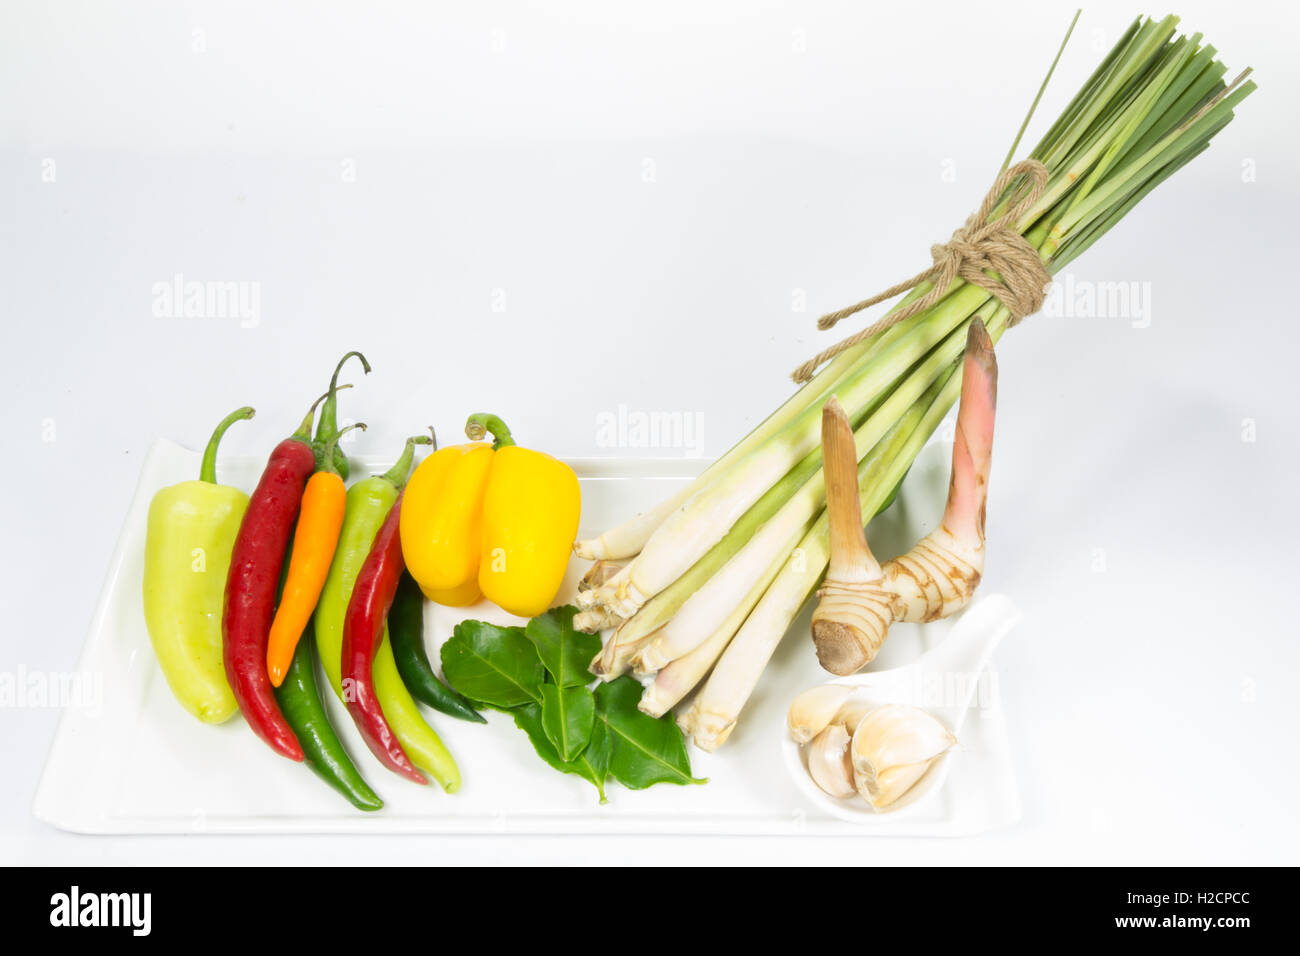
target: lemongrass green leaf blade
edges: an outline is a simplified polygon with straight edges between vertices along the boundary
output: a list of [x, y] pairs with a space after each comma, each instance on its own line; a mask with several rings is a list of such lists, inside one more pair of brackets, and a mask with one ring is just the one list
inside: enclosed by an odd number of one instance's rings
[[1004, 171], [1010, 164], [1028, 126], [1032, 119], [1044, 93], [1047, 88], [1082, 13], [1082, 9], [1078, 9], [1072, 19], [1053, 59], [1022, 122], [1003, 162], [1001, 167]]

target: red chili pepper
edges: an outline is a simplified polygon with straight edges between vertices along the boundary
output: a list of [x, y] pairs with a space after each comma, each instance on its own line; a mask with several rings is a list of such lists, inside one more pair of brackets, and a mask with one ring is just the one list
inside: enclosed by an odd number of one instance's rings
[[250, 500], [235, 541], [226, 584], [223, 620], [223, 661], [228, 681], [238, 706], [251, 728], [277, 753], [298, 763], [304, 760], [304, 752], [277, 704], [266, 668], [267, 645], [283, 565], [306, 483], [317, 467], [317, 447], [312, 444], [311, 431], [317, 407], [345, 386], [337, 386], [337, 370], [329, 391], [316, 400], [296, 432], [276, 446]]
[[276, 752], [294, 761], [303, 761], [304, 753], [275, 700], [265, 665], [267, 640], [274, 612], [276, 594], [286, 550], [299, 509], [304, 485], [315, 469], [315, 453], [309, 439], [315, 412], [315, 404], [297, 433], [277, 445], [250, 500], [234, 546], [226, 588], [223, 621], [223, 654], [227, 677], [240, 709], [252, 729]]
[[427, 780], [413, 764], [385, 718], [375, 690], [373, 672], [373, 660], [382, 640], [386, 619], [404, 569], [399, 530], [402, 500], [399, 496], [381, 527], [359, 572], [346, 612], [342, 639], [341, 670], [344, 702], [369, 748], [386, 767], [416, 783], [426, 784]]

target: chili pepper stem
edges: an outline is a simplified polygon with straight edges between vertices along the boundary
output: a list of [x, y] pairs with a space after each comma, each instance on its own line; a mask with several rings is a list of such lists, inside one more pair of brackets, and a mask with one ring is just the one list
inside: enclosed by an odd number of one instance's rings
[[[372, 368], [364, 355], [358, 351], [350, 351], [341, 358], [335, 368], [325, 402], [321, 410], [320, 422], [316, 432], [316, 443], [321, 446], [340, 434], [337, 424], [337, 413], [336, 394], [344, 387], [337, 384], [337, 380], [343, 366], [351, 358], [356, 357], [362, 363], [364, 374], [369, 374]], [[349, 467], [345, 456], [336, 448], [329, 453], [334, 460], [335, 468], [338, 474], [345, 479], [349, 477]]]
[[[312, 427], [318, 407], [331, 396], [331, 392], [327, 392], [318, 397], [313, 403], [299, 427], [293, 434], [291, 438], [302, 442], [311, 446], [311, 437]], [[349, 383], [331, 390], [335, 392], [345, 390], [352, 387]]]
[[318, 471], [324, 472], [343, 477], [334, 458], [338, 443], [344, 434], [355, 429], [365, 431], [368, 427], [366, 423], [359, 422], [348, 426], [336, 432], [329, 437], [320, 448], [320, 453], [318, 461]]
[[501, 418], [491, 413], [483, 413], [469, 415], [465, 428], [466, 435], [472, 441], [483, 440], [489, 432], [493, 439], [493, 448], [498, 449], [504, 446], [515, 444], [510, 431]]
[[[436, 435], [432, 437], [421, 435], [409, 437], [401, 454], [392, 467], [380, 477], [392, 483], [395, 487], [400, 488], [405, 484], [410, 474], [414, 458], [414, 446], [418, 444], [423, 445], [433, 445], [436, 450]], [[429, 428], [432, 436], [433, 429]]]
[[216, 459], [218, 446], [225, 433], [231, 425], [238, 421], [252, 419], [256, 413], [252, 406], [244, 406], [232, 412], [217, 425], [204, 451], [200, 469], [199, 480], [207, 483], [216, 484]]

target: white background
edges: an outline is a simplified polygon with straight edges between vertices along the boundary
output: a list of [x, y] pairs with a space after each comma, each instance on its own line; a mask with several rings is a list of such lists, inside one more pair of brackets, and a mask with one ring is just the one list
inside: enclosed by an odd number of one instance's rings
[[[343, 350], [363, 348], [376, 370], [345, 402], [372, 424], [364, 448], [379, 452], [427, 422], [452, 436], [468, 411], [490, 406], [528, 443], [560, 455], [645, 454], [599, 447], [596, 416], [619, 408], [703, 415], [702, 454], [720, 454], [788, 394], [787, 371], [825, 343], [813, 319], [915, 271], [984, 193], [1073, 11], [1055, 3], [884, 5], [691, 3], [491, 5], [5, 2], [0, 13], [0, 281], [6, 457], [0, 513], [0, 670], [66, 671], [74, 665], [144, 450], [159, 435], [197, 446], [229, 407], [255, 403], [259, 420], [231, 431], [225, 452], [257, 455], [293, 426]], [[1207, 153], [1161, 188], [1071, 268], [1076, 280], [1142, 282], [1151, 294], [1150, 324], [1125, 316], [1030, 319], [1004, 340], [986, 587], [1013, 595], [1027, 618], [996, 655], [1026, 813], [1014, 829], [968, 840], [839, 842], [745, 839], [85, 838], [56, 831], [31, 819], [29, 804], [58, 715], [50, 710], [0, 710], [0, 860], [26, 862], [335, 862], [342, 842], [353, 861], [427, 863], [740, 861], [1075, 863], [1300, 862], [1293, 705], [1297, 673], [1295, 469], [1300, 460], [1295, 398], [1296, 18], [1289, 4], [1181, 2], [1185, 30], [1206, 32], [1232, 70], [1253, 64], [1261, 87]], [[174, 276], [261, 283], [260, 323], [155, 318], [151, 289]], [[1030, 146], [1135, 14], [1167, 12], [1108, 2], [1089, 5], [1028, 138]]]

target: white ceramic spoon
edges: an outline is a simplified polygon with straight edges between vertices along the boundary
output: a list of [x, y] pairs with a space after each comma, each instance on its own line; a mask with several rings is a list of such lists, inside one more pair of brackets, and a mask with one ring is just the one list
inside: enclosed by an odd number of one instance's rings
[[923, 804], [944, 785], [950, 759], [960, 759], [961, 729], [973, 703], [989, 659], [999, 642], [1018, 622], [1022, 614], [1008, 597], [993, 593], [978, 600], [962, 613], [943, 642], [907, 665], [885, 671], [861, 673], [826, 682], [856, 688], [850, 699], [873, 707], [891, 703], [908, 704], [922, 708], [943, 723], [958, 740], [957, 746], [940, 757], [914, 786], [887, 810], [877, 811], [858, 795], [835, 799], [820, 789], [808, 774], [804, 748], [793, 741], [782, 723], [782, 746], [785, 766], [799, 789], [809, 800], [833, 817], [866, 825], [896, 820], [924, 809]]

